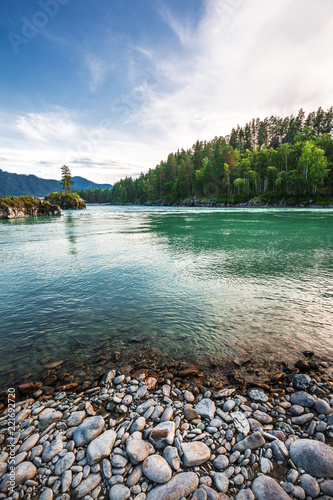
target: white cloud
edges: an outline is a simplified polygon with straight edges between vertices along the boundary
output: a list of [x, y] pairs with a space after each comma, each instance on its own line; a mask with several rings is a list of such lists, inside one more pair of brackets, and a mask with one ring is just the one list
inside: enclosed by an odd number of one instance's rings
[[57, 112], [33, 113], [29, 113], [25, 115], [17, 117], [14, 122], [15, 128], [28, 138], [39, 141], [57, 140], [66, 138], [69, 139], [73, 137], [77, 132], [77, 127], [70, 115], [69, 111], [62, 109], [57, 109]]
[[102, 85], [105, 79], [107, 71], [107, 65], [104, 60], [91, 53], [86, 53], [84, 56], [86, 66], [88, 70], [90, 78], [89, 83], [89, 87], [92, 93], [97, 91], [98, 87]]

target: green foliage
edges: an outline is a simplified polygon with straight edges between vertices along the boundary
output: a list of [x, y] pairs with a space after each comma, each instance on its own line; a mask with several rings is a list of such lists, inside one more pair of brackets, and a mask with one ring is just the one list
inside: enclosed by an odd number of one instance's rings
[[195, 197], [208, 200], [218, 200], [222, 202], [240, 202], [260, 197], [266, 200], [298, 199], [316, 194], [330, 198], [332, 194], [333, 176], [333, 107], [326, 112], [320, 108], [306, 117], [302, 109], [296, 117], [292, 116], [286, 118], [274, 117], [253, 120], [242, 128], [238, 126], [227, 137], [216, 137], [210, 141], [197, 141], [188, 151], [182, 150], [169, 154], [168, 158], [153, 169], [135, 179], [128, 177], [117, 182], [111, 190], [99, 190], [79, 191], [80, 195], [88, 202], [121, 204], [130, 203], [167, 203], [172, 204]]
[[68, 194], [70, 191], [71, 187], [74, 183], [74, 181], [72, 179], [71, 173], [69, 167], [65, 165], [64, 164], [62, 168], [61, 166], [62, 177], [60, 183], [60, 184], [63, 190], [64, 189], [66, 194]]

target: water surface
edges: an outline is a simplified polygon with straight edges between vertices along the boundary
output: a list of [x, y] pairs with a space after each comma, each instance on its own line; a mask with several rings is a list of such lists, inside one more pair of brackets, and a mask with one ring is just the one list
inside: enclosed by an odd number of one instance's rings
[[87, 211], [67, 211], [62, 218], [34, 218], [0, 222], [0, 258], [2, 299], [0, 303], [0, 359], [2, 373], [10, 370], [31, 371], [40, 366], [42, 359], [51, 354], [52, 358], [69, 357], [77, 341], [92, 349], [105, 339], [111, 339], [115, 347], [123, 350], [131, 339], [140, 338], [151, 347], [158, 348], [180, 360], [233, 359], [236, 343], [255, 344], [284, 356], [293, 351], [308, 348], [330, 356], [333, 352], [333, 209], [233, 209], [88, 206]]

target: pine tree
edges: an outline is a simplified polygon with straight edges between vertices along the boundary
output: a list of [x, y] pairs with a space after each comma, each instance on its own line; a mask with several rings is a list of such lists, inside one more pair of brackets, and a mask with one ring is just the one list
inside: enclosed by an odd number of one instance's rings
[[67, 195], [70, 191], [70, 186], [74, 184], [74, 182], [72, 179], [71, 173], [69, 167], [65, 165], [64, 164], [62, 168], [61, 166], [62, 178], [60, 182], [62, 189], [64, 189]]

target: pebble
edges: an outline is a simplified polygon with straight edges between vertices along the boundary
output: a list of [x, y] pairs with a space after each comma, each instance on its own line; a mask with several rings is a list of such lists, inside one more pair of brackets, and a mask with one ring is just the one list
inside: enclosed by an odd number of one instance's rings
[[211, 454], [209, 449], [207, 445], [202, 442], [194, 442], [190, 443], [182, 443], [182, 449], [183, 453], [182, 460], [185, 467], [191, 467], [200, 465], [204, 463], [209, 459]]
[[175, 423], [172, 421], [166, 421], [168, 422], [163, 422], [154, 427], [149, 436], [149, 440], [153, 445], [157, 449], [162, 449], [168, 445], [172, 445], [175, 435]]
[[216, 408], [215, 404], [212, 400], [207, 398], [203, 398], [195, 407], [195, 409], [202, 418], [207, 418], [211, 420], [213, 419], [215, 414]]
[[292, 404], [297, 405], [304, 407], [312, 407], [314, 404], [314, 399], [311, 395], [306, 392], [302, 391], [299, 391], [292, 394], [290, 399]]
[[224, 493], [228, 490], [229, 484], [229, 480], [227, 476], [223, 473], [219, 472], [215, 472], [214, 476], [213, 477], [214, 483], [218, 491]]
[[[97, 463], [104, 458], [105, 458], [110, 454], [117, 437], [116, 431], [112, 430], [107, 430], [91, 441], [90, 442], [87, 448], [87, 461], [89, 465], [93, 465]], [[95, 417], [89, 417], [92, 418], [97, 418]]]
[[149, 491], [147, 495], [147, 500], [180, 500], [188, 496], [196, 490], [199, 484], [199, 480], [197, 475], [193, 472], [184, 472], [176, 475], [167, 483], [156, 487]]
[[155, 454], [148, 456], [144, 461], [142, 468], [144, 473], [147, 478], [156, 483], [162, 484], [167, 482], [171, 479], [172, 475], [172, 470], [168, 463], [162, 456]]
[[111, 487], [109, 494], [109, 500], [126, 500], [130, 497], [131, 493], [130, 489], [124, 485], [118, 484]]
[[290, 497], [274, 479], [268, 476], [263, 475], [256, 478], [252, 485], [252, 489], [255, 496], [257, 500], [290, 500]]
[[300, 477], [301, 484], [304, 491], [305, 491], [306, 495], [310, 496], [314, 498], [318, 496], [320, 493], [320, 488], [315, 478], [308, 474], [302, 474]]
[[94, 416], [92, 417], [87, 417], [82, 424], [79, 425], [75, 430], [73, 435], [73, 439], [77, 447], [81, 447], [87, 444], [95, 438], [102, 432], [105, 425], [104, 419], [100, 416]]
[[140, 439], [128, 439], [126, 442], [126, 453], [132, 463], [136, 464], [142, 462], [147, 458], [151, 451], [151, 446], [147, 442]]

